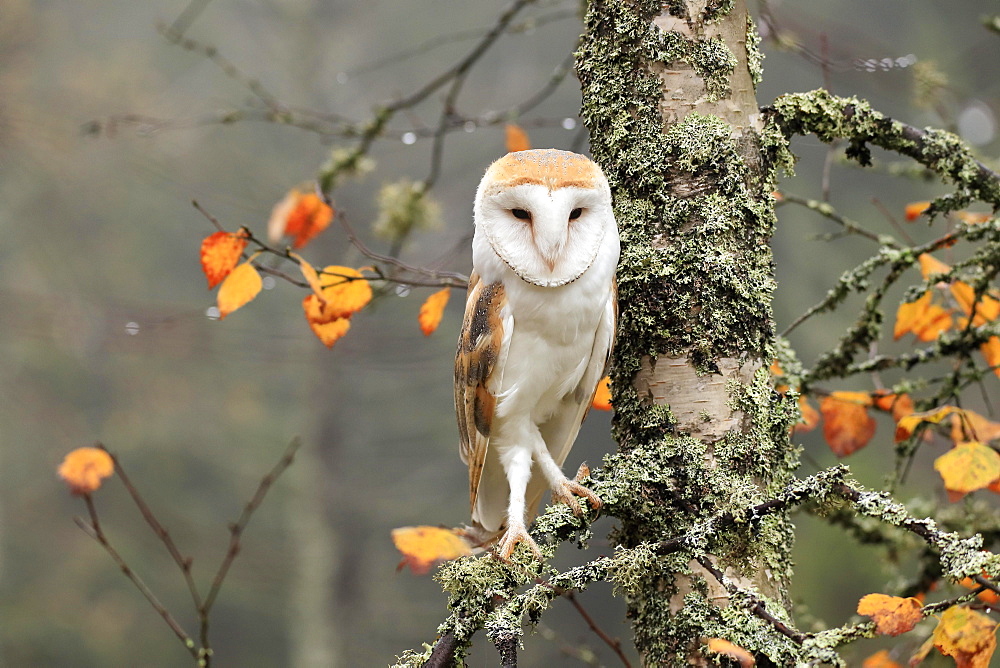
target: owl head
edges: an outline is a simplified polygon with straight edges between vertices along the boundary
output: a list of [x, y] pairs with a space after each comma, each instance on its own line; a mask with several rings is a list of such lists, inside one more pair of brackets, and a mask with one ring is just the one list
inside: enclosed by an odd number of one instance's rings
[[592, 265], [609, 233], [613, 234], [617, 246], [617, 226], [613, 216], [610, 189], [606, 178], [598, 165], [583, 155], [554, 149], [539, 149], [510, 153], [496, 161], [488, 168], [478, 188], [474, 209], [477, 239], [483, 235], [497, 256], [524, 281], [542, 287], [556, 287], [575, 281]]

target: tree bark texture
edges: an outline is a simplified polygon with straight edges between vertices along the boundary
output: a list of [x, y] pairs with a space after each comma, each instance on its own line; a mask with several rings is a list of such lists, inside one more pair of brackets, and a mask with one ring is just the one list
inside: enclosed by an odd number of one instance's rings
[[[789, 481], [797, 459], [787, 433], [796, 411], [791, 401], [774, 393], [767, 373], [775, 345], [771, 303], [774, 284], [769, 240], [774, 226], [772, 153], [754, 96], [760, 61], [755, 31], [743, 0], [672, 0], [668, 2], [592, 0], [576, 67], [583, 87], [583, 116], [590, 132], [592, 151], [611, 182], [624, 249], [618, 272], [620, 316], [612, 379], [619, 451], [610, 461], [605, 475], [633, 481], [628, 491], [609, 499], [609, 511], [622, 521], [613, 539], [627, 548], [683, 535], [697, 522], [745, 509], [772, 497]], [[756, 531], [738, 529], [703, 536], [683, 552], [653, 561], [625, 591], [636, 643], [646, 666], [704, 664], [704, 639], [721, 636], [755, 653], [759, 665], [782, 664], [793, 649], [772, 620], [789, 620], [786, 588], [790, 574], [791, 524], [781, 512], [765, 520]], [[730, 595], [737, 589], [752, 592], [767, 614]]]

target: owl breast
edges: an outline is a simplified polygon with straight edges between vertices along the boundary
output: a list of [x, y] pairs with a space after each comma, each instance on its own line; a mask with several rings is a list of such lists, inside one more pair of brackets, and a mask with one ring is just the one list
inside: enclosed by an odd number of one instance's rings
[[600, 320], [605, 317], [617, 256], [617, 244], [609, 244], [607, 250], [599, 254], [593, 266], [574, 282], [555, 288], [540, 287], [518, 279], [506, 265], [496, 268], [504, 277], [508, 301], [514, 320], [509, 353], [498, 393], [497, 417], [502, 420], [506, 415], [530, 413], [533, 422], [540, 424], [550, 417], [564, 398], [576, 392], [594, 352], [595, 336]]

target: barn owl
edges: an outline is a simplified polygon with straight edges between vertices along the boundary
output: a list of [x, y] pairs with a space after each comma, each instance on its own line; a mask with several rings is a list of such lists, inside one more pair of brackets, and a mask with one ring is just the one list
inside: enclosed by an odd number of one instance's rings
[[573, 444], [605, 368], [614, 339], [617, 309], [615, 275], [620, 250], [609, 185], [599, 166], [583, 155], [557, 150], [532, 150], [510, 153], [490, 165], [478, 188], [474, 208], [473, 268], [456, 358], [455, 387], [461, 458], [469, 468], [473, 536], [485, 543], [499, 539], [498, 554], [507, 561], [518, 543], [525, 543], [539, 559], [541, 551], [526, 531], [545, 490], [580, 514], [579, 496], [596, 509], [602, 503], [595, 493], [563, 474], [561, 467]]

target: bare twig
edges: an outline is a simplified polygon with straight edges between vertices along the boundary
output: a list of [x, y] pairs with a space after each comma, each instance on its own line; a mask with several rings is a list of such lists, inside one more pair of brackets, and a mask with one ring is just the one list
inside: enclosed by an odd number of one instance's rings
[[465, 57], [446, 71], [433, 79], [418, 90], [408, 96], [397, 99], [387, 107], [387, 111], [392, 112], [417, 105], [450, 81], [468, 71], [506, 30], [517, 14], [535, 0], [515, 0], [503, 10], [496, 23], [470, 51]]
[[776, 206], [780, 206], [786, 203], [799, 205], [805, 207], [838, 224], [847, 232], [865, 237], [882, 245], [895, 248], [899, 246], [897, 243], [884, 235], [879, 235], [864, 228], [858, 223], [839, 214], [828, 201], [823, 201], [806, 198], [782, 192], [782, 198], [776, 202]]
[[301, 445], [301, 440], [295, 437], [289, 445], [279, 461], [275, 465], [261, 480], [253, 496], [245, 506], [238, 520], [230, 526], [230, 541], [228, 550], [216, 573], [204, 602], [199, 611], [203, 624], [207, 625], [209, 613], [220, 591], [228, 571], [240, 550], [240, 539], [253, 514], [261, 504], [269, 490], [280, 475], [293, 463], [295, 454]]
[[631, 668], [631, 664], [623, 651], [620, 639], [611, 637], [600, 627], [581, 604], [572, 590], [567, 589], [563, 595], [571, 603], [587, 624], [590, 629], [606, 644], [611, 648], [621, 661], [626, 668]]
[[183, 555], [165, 527], [159, 521], [136, 487], [127, 475], [117, 457], [106, 449], [101, 443], [97, 446], [108, 453], [114, 463], [115, 471], [143, 518], [158, 538], [182, 573], [190, 595], [196, 609], [200, 608], [203, 603], [192, 574], [192, 559]]
[[111, 544], [101, 526], [96, 508], [91, 494], [87, 493], [82, 495], [90, 517], [90, 524], [78, 517], [73, 519], [79, 527], [104, 548], [125, 576], [129, 579], [166, 623], [194, 658], [198, 658], [198, 651], [192, 638], [187, 634], [139, 576], [135, 573]]

